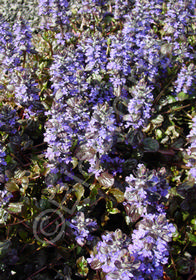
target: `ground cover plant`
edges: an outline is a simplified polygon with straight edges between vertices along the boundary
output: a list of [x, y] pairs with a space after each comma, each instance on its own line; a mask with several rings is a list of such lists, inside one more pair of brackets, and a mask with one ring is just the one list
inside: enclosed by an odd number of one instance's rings
[[195, 249], [196, 245], [196, 111], [196, 8], [194, 0], [175, 1], [171, 0], [114, 0], [109, 1], [99, 0], [53, 0], [11, 1], [0, 0], [0, 279], [39, 280], [59, 279], [126, 280], [132, 279], [143, 280], [171, 280], [196, 279]]

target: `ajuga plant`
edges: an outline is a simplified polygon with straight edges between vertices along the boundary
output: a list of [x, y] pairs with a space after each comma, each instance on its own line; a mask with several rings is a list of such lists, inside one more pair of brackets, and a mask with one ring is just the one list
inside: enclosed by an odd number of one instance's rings
[[195, 234], [195, 117], [196, 77], [195, 54], [196, 39], [195, 32], [195, 10], [194, 1], [134, 0], [85, 0], [61, 0], [9, 1], [0, 0], [0, 188], [0, 278], [25, 280], [50, 279], [149, 280], [174, 280], [193, 279], [196, 271], [194, 262]]
[[124, 193], [125, 201], [124, 203], [127, 216], [127, 222], [137, 222], [136, 229], [133, 230], [132, 236], [127, 236], [118, 229], [114, 232], [109, 232], [102, 236], [102, 241], [99, 241], [95, 249], [95, 255], [92, 254], [88, 261], [93, 269], [98, 270], [102, 270], [106, 277], [106, 279], [147, 279], [152, 275], [151, 279], [158, 279], [162, 277], [163, 273], [163, 269], [162, 265], [167, 263], [169, 254], [168, 249], [168, 244], [172, 239], [172, 233], [175, 232], [175, 227], [167, 222], [162, 202], [166, 199], [169, 187], [164, 177], [164, 170], [160, 170], [159, 173], [152, 172], [151, 174], [147, 171], [143, 165], [139, 165], [136, 178], [132, 175], [126, 178], [126, 180], [129, 185]]
[[9, 195], [8, 191], [3, 188], [3, 185], [6, 181], [5, 168], [7, 164], [5, 160], [6, 154], [4, 150], [3, 152], [2, 146], [1, 144], [0, 149], [0, 180], [1, 187], [0, 194], [0, 206], [5, 205], [6, 205], [9, 200], [12, 196], [11, 192]]
[[189, 143], [188, 152], [187, 150], [189, 158], [188, 161], [187, 166], [191, 168], [190, 169], [189, 172], [191, 176], [195, 179], [196, 178], [195, 159], [195, 123], [196, 119], [195, 116], [192, 120], [192, 127], [190, 132], [187, 137], [188, 143]]
[[1, 40], [1, 71], [5, 73], [5, 72], [9, 71], [13, 71], [13, 70], [20, 62], [20, 60], [18, 56], [17, 49], [14, 48], [14, 45], [13, 34], [12, 34], [10, 25], [4, 20], [2, 16], [0, 17], [1, 23], [1, 28], [0, 32]]

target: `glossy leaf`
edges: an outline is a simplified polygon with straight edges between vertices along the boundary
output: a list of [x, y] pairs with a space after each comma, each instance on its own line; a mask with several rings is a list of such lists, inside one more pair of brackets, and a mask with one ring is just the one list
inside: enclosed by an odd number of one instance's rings
[[159, 144], [157, 140], [155, 139], [149, 138], [145, 138], [143, 142], [144, 151], [147, 152], [157, 152], [159, 149]]
[[111, 188], [109, 192], [116, 198], [116, 199], [118, 203], [122, 203], [124, 200], [124, 193], [118, 189], [116, 188], [112, 189]]
[[84, 194], [84, 186], [83, 188], [82, 184], [78, 183], [74, 185], [73, 188], [75, 190], [75, 194], [77, 198], [78, 201], [80, 201]]
[[16, 203], [9, 203], [8, 210], [9, 212], [14, 213], [21, 213], [22, 211], [23, 203], [22, 202], [18, 202]]
[[103, 172], [105, 173], [101, 173], [101, 174], [98, 178], [98, 180], [100, 184], [101, 185], [105, 188], [109, 188], [113, 186], [114, 184], [114, 177], [110, 174], [107, 172]]

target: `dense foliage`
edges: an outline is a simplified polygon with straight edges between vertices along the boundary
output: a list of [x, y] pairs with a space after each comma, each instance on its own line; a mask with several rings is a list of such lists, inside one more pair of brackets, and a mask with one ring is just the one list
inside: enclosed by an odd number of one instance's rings
[[108, 1], [100, 0], [52, 0], [10, 1], [0, 0], [0, 279], [30, 280], [71, 279], [127, 280], [132, 279], [142, 280], [196, 279], [195, 249], [196, 245], [196, 101], [196, 8], [194, 0], [112, 0]]

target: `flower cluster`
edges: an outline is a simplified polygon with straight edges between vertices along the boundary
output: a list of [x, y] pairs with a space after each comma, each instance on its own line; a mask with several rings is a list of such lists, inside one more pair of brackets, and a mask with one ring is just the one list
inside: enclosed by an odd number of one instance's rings
[[31, 52], [33, 48], [31, 41], [32, 36], [31, 32], [32, 33], [30, 26], [28, 26], [26, 22], [21, 18], [22, 19], [18, 19], [18, 20], [13, 26], [14, 44], [20, 56], [24, 54], [26, 52]]
[[4, 150], [3, 152], [2, 146], [0, 143], [0, 185], [2, 186], [5, 181], [5, 167], [7, 164], [5, 160], [6, 154]]
[[[111, 151], [111, 153], [102, 155], [101, 159], [100, 160], [100, 164], [101, 162], [102, 169], [108, 170], [109, 172], [115, 176], [118, 173], [122, 173], [123, 171], [123, 164], [125, 164], [125, 159], [120, 158], [119, 156], [115, 156], [115, 152]], [[115, 151], [115, 147], [113, 150]], [[114, 144], [114, 141], [113, 142]]]
[[[78, 146], [82, 146], [82, 150], [86, 145], [91, 151], [91, 157], [87, 156], [89, 162], [91, 166], [90, 172], [98, 174], [102, 170], [96, 167], [100, 157], [109, 151], [108, 142], [111, 147], [113, 135], [115, 128], [115, 118], [114, 113], [107, 103], [111, 98], [112, 93], [103, 78], [106, 72], [106, 45], [105, 41], [95, 37], [84, 40], [84, 45], [76, 47], [75, 51], [71, 51], [65, 52], [64, 56], [55, 55], [53, 64], [50, 69], [53, 93], [54, 98], [54, 102], [50, 113], [46, 113], [50, 117], [46, 125], [45, 140], [49, 145], [46, 155], [52, 165], [51, 160], [56, 162], [68, 164], [71, 160], [71, 150], [74, 140], [78, 140]], [[78, 152], [78, 159], [81, 160], [86, 156], [83, 154], [81, 159]], [[61, 163], [61, 172], [66, 169]], [[97, 153], [100, 153], [97, 160]], [[83, 101], [80, 99], [83, 95]], [[67, 97], [73, 96], [72, 99]], [[58, 138], [54, 136], [57, 134]], [[107, 147], [103, 147], [107, 144]]]
[[109, 232], [102, 236], [102, 240], [97, 243], [95, 255], [91, 254], [90, 258], [88, 258], [88, 262], [89, 262], [92, 269], [97, 270], [102, 270], [106, 276], [106, 280], [110, 280], [117, 279], [121, 280], [126, 279], [126, 280], [131, 279], [141, 279], [136, 277], [139, 273], [139, 270], [141, 262], [135, 258], [131, 253], [130, 255], [128, 248], [131, 241], [129, 237], [122, 233], [122, 232], [119, 228], [114, 232]]
[[17, 130], [16, 129], [17, 125], [16, 124], [18, 118], [16, 114], [16, 110], [11, 108], [10, 106], [6, 105], [1, 108], [0, 117], [0, 130], [5, 132], [9, 134], [9, 135], [14, 134], [15, 134]]
[[66, 25], [68, 22], [67, 11], [68, 5], [68, 1], [66, 0], [40, 0], [39, 3], [39, 15], [44, 15], [46, 19], [45, 18], [46, 23], [45, 23], [44, 27], [49, 28], [53, 26], [53, 27], [57, 25]]
[[6, 22], [2, 16], [0, 16], [0, 42], [1, 40], [0, 47], [0, 56], [1, 72], [2, 70], [5, 74], [7, 71], [12, 72], [20, 63], [20, 59], [18, 56], [17, 48], [15, 48], [14, 41], [14, 39], [11, 28], [7, 22]]
[[116, 19], [120, 19], [124, 18], [125, 15], [128, 14], [133, 4], [133, 1], [129, 0], [124, 1], [120, 0], [115, 0], [114, 3], [114, 5], [112, 5], [114, 17]]
[[92, 239], [93, 238], [90, 233], [95, 230], [96, 230], [97, 226], [97, 222], [89, 218], [85, 218], [84, 212], [78, 212], [74, 218], [73, 218], [69, 224], [69, 226], [72, 230], [74, 235], [75, 235], [76, 242], [81, 246], [84, 246], [87, 241]]
[[6, 190], [0, 190], [0, 207], [3, 206], [5, 206], [13, 196], [13, 195]]
[[175, 231], [175, 227], [171, 224], [168, 224], [165, 214], [148, 214], [138, 223], [137, 228], [133, 231], [132, 236], [132, 243], [128, 247], [130, 255], [131, 253], [135, 258], [141, 262], [140, 271], [140, 278], [134, 278], [137, 279], [145, 279], [149, 276], [153, 280], [157, 279], [161, 279], [163, 272], [163, 265], [167, 263], [169, 254], [168, 247], [168, 242], [172, 241], [172, 236]]
[[[93, 107], [93, 113], [86, 129], [85, 138], [86, 146], [90, 149], [92, 153], [92, 157], [88, 159], [91, 165], [89, 169], [89, 172], [93, 172], [97, 176], [103, 170], [98, 168], [99, 164], [99, 160], [102, 159], [100, 158], [109, 152], [112, 146], [113, 142], [113, 136], [116, 128], [115, 123], [115, 119], [114, 114], [112, 108], [109, 108], [109, 107], [107, 103], [106, 103], [102, 105], [97, 105]], [[98, 153], [98, 158], [97, 156]]]
[[167, 40], [175, 40], [180, 38], [185, 38], [186, 32], [191, 30], [187, 28], [190, 27], [190, 23], [194, 20], [195, 16], [194, 15], [194, 9], [195, 9], [193, 1], [182, 1], [182, 0], [177, 2], [172, 0], [171, 0], [169, 1], [168, 1], [165, 15], [164, 20], [164, 31], [166, 32], [167, 36]]
[[127, 48], [131, 49], [131, 42], [127, 43], [123, 40], [122, 36], [118, 35], [120, 36], [111, 36], [110, 40], [111, 40], [110, 50], [110, 54], [107, 66], [107, 70], [109, 71], [110, 77], [110, 82], [112, 83], [114, 90], [114, 95], [119, 96], [121, 95], [121, 91], [122, 87], [126, 84], [126, 78], [131, 72], [131, 66], [132, 58], [131, 54], [127, 51]]
[[4, 188], [2, 189], [4, 190], [0, 190], [0, 208], [2, 205], [6, 205], [9, 201], [10, 199], [13, 195], [7, 191], [4, 187], [4, 184], [6, 181], [5, 168], [7, 164], [5, 160], [6, 154], [4, 150], [3, 152], [2, 146], [0, 143], [0, 185], [1, 189]]
[[72, 156], [71, 148], [74, 142], [83, 140], [83, 136], [85, 133], [85, 127], [87, 127], [89, 120], [89, 113], [85, 101], [74, 97], [67, 100], [65, 104], [54, 103], [53, 107], [51, 109], [50, 114], [50, 118], [46, 124], [45, 140], [48, 144], [48, 148], [45, 156], [49, 159], [51, 171], [55, 173], [59, 171], [63, 174], [64, 171], [68, 169], [68, 164], [72, 161], [71, 154]]
[[162, 277], [163, 273], [163, 265], [167, 263], [169, 254], [168, 242], [172, 241], [172, 235], [175, 231], [175, 227], [171, 224], [168, 223], [164, 209], [161, 205], [161, 202], [165, 197], [168, 191], [169, 187], [165, 179], [165, 170], [161, 170], [158, 172], [148, 172], [143, 164], [138, 167], [138, 177], [136, 178], [132, 175], [126, 178], [129, 187], [127, 187], [124, 195], [126, 200], [124, 204], [129, 220], [134, 223], [137, 222], [136, 226], [130, 238], [124, 234], [118, 228], [115, 232], [107, 233], [102, 236], [102, 241], [98, 242], [94, 251], [94, 252], [88, 260], [91, 266], [95, 270], [102, 270], [105, 274], [107, 280], [118, 279], [154, 279], [158, 279]]
[[64, 99], [65, 99], [69, 96], [75, 96], [78, 94], [79, 90], [79, 85], [77, 80], [77, 76], [79, 73], [79, 71], [83, 69], [84, 61], [83, 55], [80, 50], [81, 49], [79, 49], [72, 52], [71, 50], [67, 51], [63, 56], [58, 55], [54, 55], [54, 61], [50, 69], [51, 77], [52, 84], [53, 94], [55, 97], [55, 101], [60, 102]]
[[[121, 32], [116, 35], [110, 36], [111, 44], [107, 67], [110, 75], [110, 81], [113, 85], [115, 95], [119, 97], [125, 95], [126, 102], [128, 103], [128, 110], [129, 114], [125, 114], [124, 118], [127, 122], [126, 127], [132, 126], [135, 128], [143, 127], [146, 121], [150, 118], [151, 106], [153, 99], [153, 93], [160, 66], [164, 71], [168, 65], [166, 55], [160, 55], [161, 47], [162, 42], [152, 30], [151, 25], [156, 25], [159, 14], [161, 18], [161, 1], [154, 1], [150, 5], [148, 2], [140, 1], [136, 1], [135, 6], [125, 17], [125, 23]], [[131, 97], [126, 94], [130, 93]]]
[[70, 6], [69, 13], [71, 22], [72, 21], [74, 21], [80, 24], [80, 30], [83, 29], [83, 26], [89, 24], [90, 28], [93, 28], [93, 26], [95, 22], [95, 18], [100, 16], [101, 12], [101, 6], [102, 8], [105, 1], [99, 0], [89, 0], [83, 1], [79, 0], [73, 1], [74, 0], [70, 1]]
[[183, 65], [182, 66], [179, 73], [178, 74], [177, 80], [175, 82], [175, 93], [177, 94], [181, 92], [184, 92], [185, 94], [189, 93], [193, 93], [191, 91], [191, 86], [192, 88], [194, 83], [195, 85], [196, 73], [196, 68], [194, 64], [192, 63], [187, 67], [185, 64]]
[[38, 15], [38, 0], [23, 0], [25, 1], [17, 0], [10, 0], [9, 2], [6, 0], [1, 0], [0, 3], [0, 13], [5, 19], [5, 20], [11, 24], [17, 19], [22, 16], [25, 20], [25, 21], [29, 22], [33, 31], [35, 31], [41, 27], [39, 27], [40, 23], [40, 18]]
[[181, 64], [182, 63], [187, 61], [193, 57], [192, 52], [192, 47], [187, 40], [190, 35], [194, 33], [192, 28], [192, 24], [195, 20], [194, 9], [195, 9], [193, 1], [181, 1], [177, 2], [172, 0], [167, 3], [166, 10], [164, 16], [164, 24], [163, 28], [164, 32], [164, 36], [162, 38], [163, 42], [166, 42], [171, 50], [170, 55], [170, 61], [172, 66], [177, 62]]
[[105, 274], [106, 280], [121, 279], [125, 279], [129, 280], [134, 279], [138, 280], [151, 279], [153, 280], [162, 278], [163, 272], [163, 265], [167, 263], [169, 254], [168, 249], [168, 244], [172, 239], [172, 235], [176, 228], [172, 224], [168, 224], [167, 220], [164, 215], [149, 214], [138, 223], [137, 228], [133, 231], [132, 238], [129, 237], [119, 229], [114, 232], [109, 232], [102, 236], [102, 240], [97, 243], [96, 247], [88, 260], [92, 269], [97, 270], [102, 270]]
[[33, 75], [29, 69], [25, 68], [26, 56], [27, 53], [33, 53], [33, 47], [31, 41], [32, 36], [31, 34], [31, 30], [27, 23], [21, 18], [11, 27], [10, 27], [1, 16], [0, 21], [1, 21], [0, 34], [2, 43], [0, 47], [0, 58], [2, 66], [2, 70], [4, 73], [0, 81], [2, 89], [15, 94], [15, 100], [17, 105], [23, 106], [29, 109], [25, 112], [27, 116], [33, 114], [35, 111], [39, 113], [43, 111], [43, 106], [40, 104], [39, 95], [38, 96], [39, 90], [37, 84], [32, 77]]
[[21, 62], [23, 62], [23, 66], [24, 65], [26, 57], [26, 53], [30, 53], [33, 52], [33, 47], [31, 41], [32, 36], [32, 32], [30, 27], [26, 21], [21, 18], [19, 18], [17, 22], [11, 27], [4, 19], [1, 15], [0, 20], [1, 25], [0, 32], [1, 43], [0, 48], [0, 60], [3, 67], [2, 66], [2, 70], [5, 74], [8, 71], [12, 73], [15, 70], [21, 70]]
[[157, 74], [158, 76], [158, 65], [161, 64], [163, 59], [160, 55], [160, 51], [161, 43], [157, 35], [151, 30], [151, 25], [156, 25], [157, 18], [161, 19], [161, 1], [155, 1], [147, 2], [138, 0], [140, 1], [136, 1], [135, 6], [130, 14], [127, 15], [123, 30], [122, 31], [123, 37], [123, 41], [126, 42], [126, 47], [127, 51], [132, 57], [132, 69], [132, 78], [138, 79], [141, 73], [145, 73], [146, 78], [149, 82], [154, 83], [155, 81], [154, 79]]
[[137, 173], [137, 178], [132, 175], [126, 178], [126, 182], [130, 185], [126, 189], [124, 196], [126, 201], [124, 203], [127, 215], [127, 220], [130, 222], [135, 222], [145, 215], [150, 212], [153, 213], [160, 212], [160, 213], [164, 212], [162, 203], [168, 195], [169, 186], [165, 178], [166, 174], [166, 170], [164, 168], [159, 170], [158, 172], [154, 171], [147, 171], [144, 165], [140, 164], [139, 163]]
[[85, 39], [81, 44], [85, 58], [84, 64], [85, 66], [83, 76], [85, 79], [83, 87], [83, 91], [88, 93], [88, 97], [89, 103], [93, 103], [94, 105], [97, 103], [102, 103], [106, 101], [110, 101], [113, 96], [113, 93], [108, 85], [105, 80], [105, 77], [107, 73], [106, 67], [107, 63], [107, 55], [106, 57], [107, 47], [106, 40], [100, 37], [100, 33], [92, 38], [90, 36]]
[[131, 91], [132, 99], [129, 100], [128, 107], [128, 112], [129, 114], [123, 116], [123, 118], [126, 122], [126, 127], [128, 127], [132, 126], [136, 129], [142, 127], [144, 127], [146, 122], [150, 117], [151, 108], [153, 100], [153, 95], [152, 93], [153, 87], [147, 86], [143, 79], [141, 79], [137, 84], [136, 86], [132, 87]]
[[38, 85], [35, 81], [32, 76], [32, 73], [29, 73], [29, 71], [25, 69], [25, 70], [20, 72], [20, 74], [18, 74], [16, 78], [13, 82], [13, 84], [15, 88], [15, 96], [16, 104], [25, 108], [27, 108], [28, 109], [24, 112], [27, 118], [31, 117], [29, 116], [37, 115], [43, 112], [44, 108], [40, 101], [39, 95], [40, 91], [37, 86]]
[[192, 128], [188, 136], [187, 135], [187, 139], [190, 145], [188, 148], [189, 161], [188, 160], [187, 166], [191, 168], [190, 169], [189, 172], [194, 179], [196, 179], [196, 151], [195, 153], [196, 145], [196, 141], [195, 137], [196, 133], [196, 117], [195, 117], [191, 120], [193, 121], [192, 126]]

